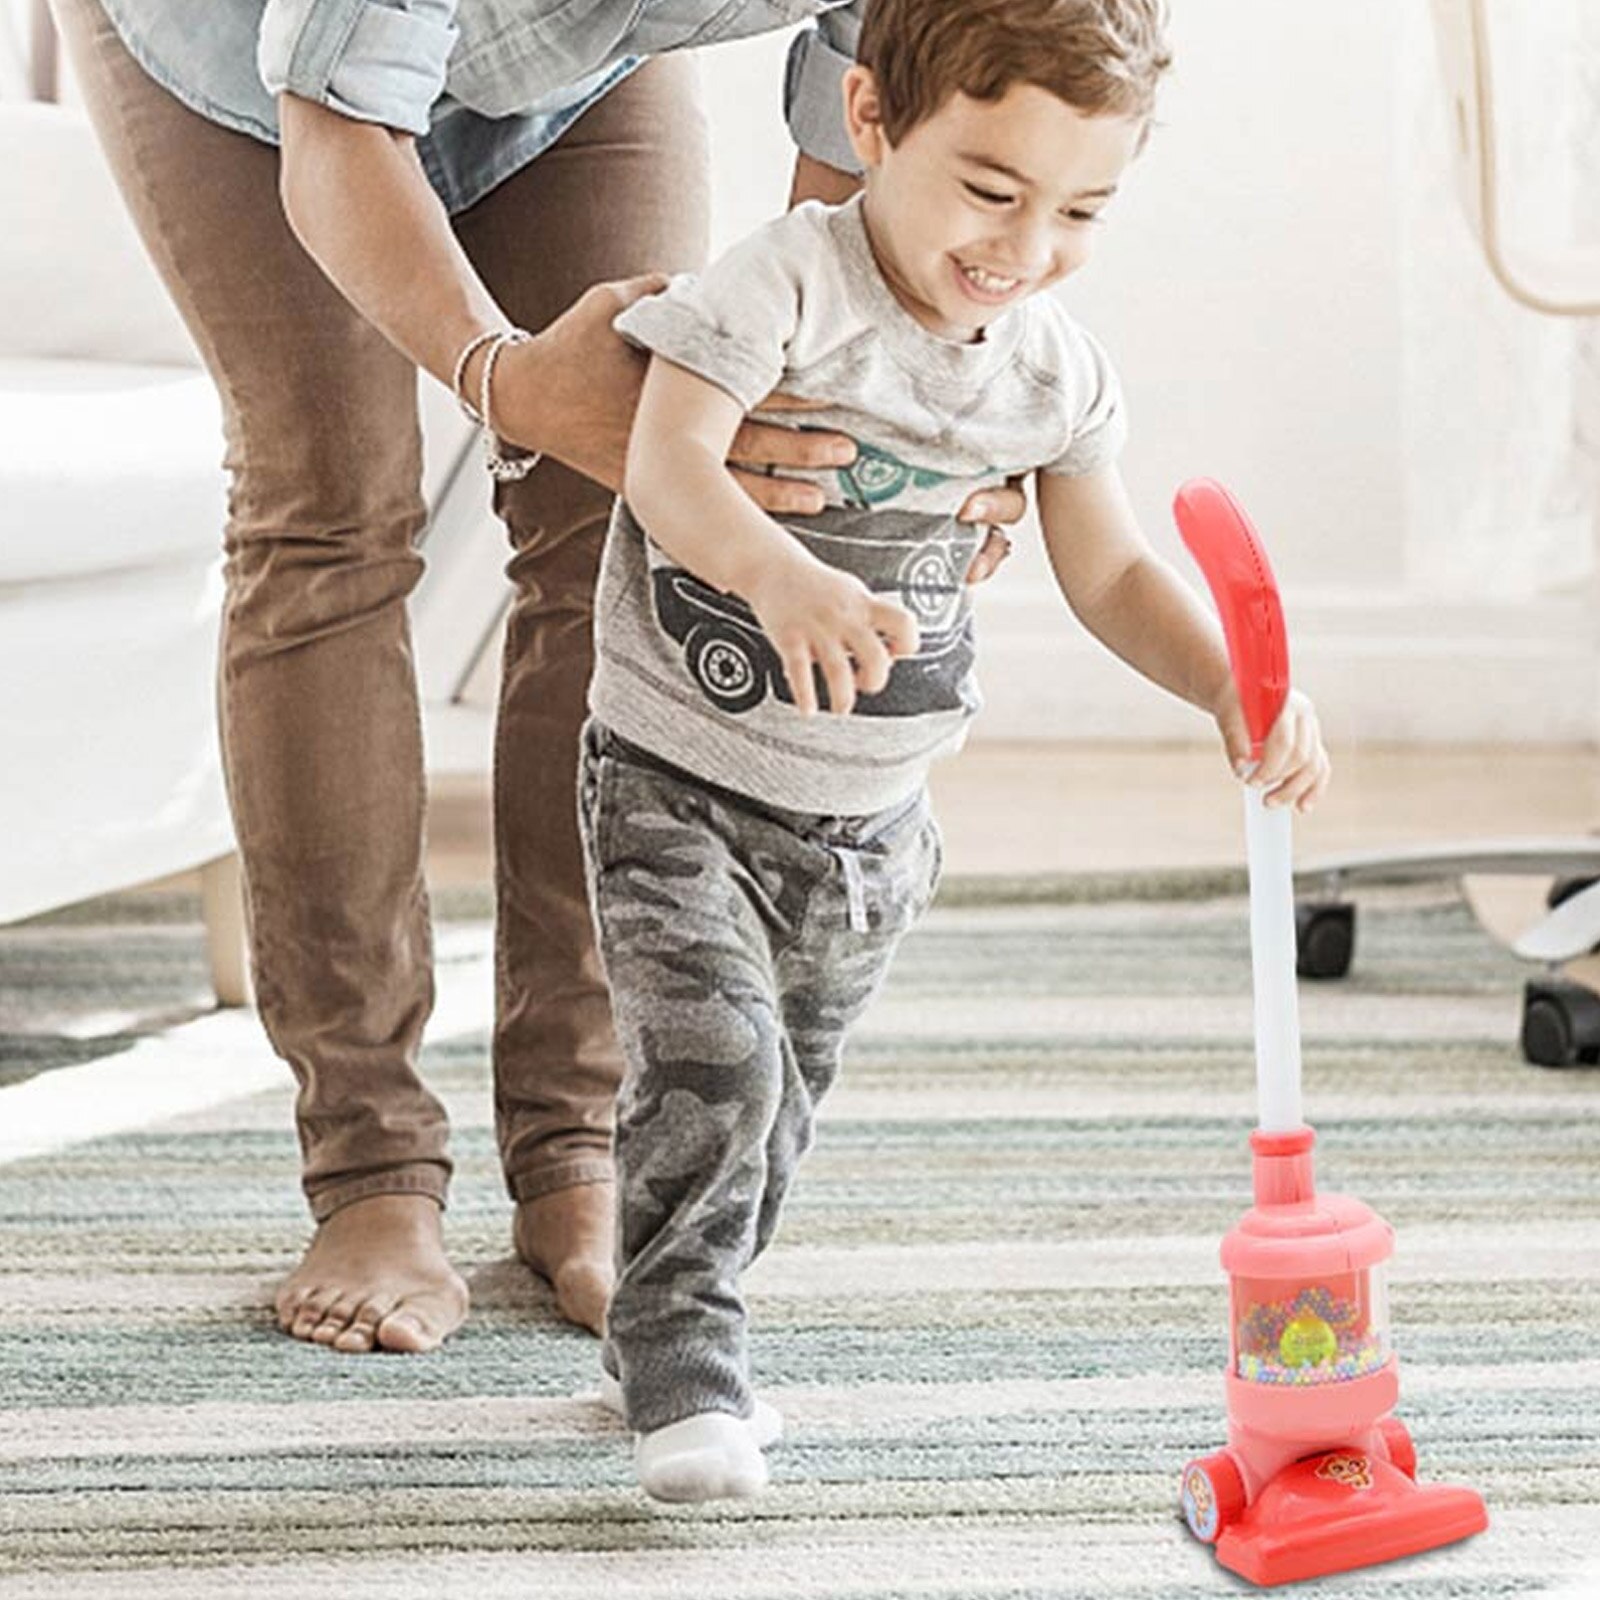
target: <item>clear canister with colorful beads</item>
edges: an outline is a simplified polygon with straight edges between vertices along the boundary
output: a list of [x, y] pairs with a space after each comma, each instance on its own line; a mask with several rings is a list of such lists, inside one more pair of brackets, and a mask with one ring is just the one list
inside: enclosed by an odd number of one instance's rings
[[1385, 1269], [1380, 1264], [1341, 1274], [1288, 1278], [1236, 1277], [1232, 1279], [1233, 1368], [1240, 1378], [1259, 1384], [1301, 1386], [1345, 1382], [1381, 1370], [1391, 1357]]

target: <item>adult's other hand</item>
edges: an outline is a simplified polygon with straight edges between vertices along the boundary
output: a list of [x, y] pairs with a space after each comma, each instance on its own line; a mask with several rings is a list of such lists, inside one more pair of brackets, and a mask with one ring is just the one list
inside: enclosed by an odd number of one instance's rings
[[985, 540], [970, 564], [965, 579], [966, 584], [974, 585], [989, 579], [1012, 551], [1012, 542], [1005, 529], [1021, 520], [1027, 509], [1027, 497], [1019, 479], [1010, 479], [1003, 486], [979, 491], [969, 498], [958, 514], [959, 521], [988, 525]]
[[[850, 463], [857, 451], [854, 442], [845, 434], [745, 420], [730, 449], [730, 471], [753, 500], [770, 514], [808, 515], [821, 511], [825, 502], [822, 490], [807, 480], [782, 476], [787, 470], [823, 468]], [[1027, 509], [1026, 495], [1017, 480], [972, 494], [957, 515], [962, 522], [990, 525], [984, 543], [969, 566], [965, 582], [977, 584], [990, 576], [1011, 552], [1011, 542], [1002, 528], [1020, 521]], [[792, 412], [798, 416], [827, 408], [827, 401], [803, 400], [774, 392], [761, 401], [758, 409], [765, 412]]]
[[[617, 492], [622, 483], [629, 434], [648, 360], [611, 327], [616, 316], [642, 296], [661, 291], [669, 280], [654, 274], [593, 286], [529, 343], [504, 347], [495, 367], [491, 400], [496, 433], [521, 448], [541, 451]], [[477, 362], [469, 366], [465, 391], [475, 396]]]

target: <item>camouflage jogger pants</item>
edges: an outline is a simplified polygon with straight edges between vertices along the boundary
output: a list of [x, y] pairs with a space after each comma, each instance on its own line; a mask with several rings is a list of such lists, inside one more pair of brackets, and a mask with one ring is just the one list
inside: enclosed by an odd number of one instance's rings
[[752, 1408], [740, 1274], [770, 1241], [797, 1162], [812, 1140], [815, 1109], [837, 1074], [846, 1030], [883, 982], [894, 948], [931, 899], [940, 866], [940, 838], [924, 790], [885, 812], [862, 817], [829, 817], [774, 809], [681, 772], [590, 722], [581, 763], [580, 808], [599, 941], [625, 1064], [614, 1142], [618, 1187], [617, 1284], [608, 1315], [604, 1364], [621, 1381], [630, 1427], [645, 1433], [709, 1410], [748, 1417]]

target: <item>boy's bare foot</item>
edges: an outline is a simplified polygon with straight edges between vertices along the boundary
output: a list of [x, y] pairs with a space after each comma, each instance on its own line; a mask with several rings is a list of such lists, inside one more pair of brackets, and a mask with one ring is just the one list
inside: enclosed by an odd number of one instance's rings
[[613, 1261], [614, 1184], [607, 1182], [592, 1182], [558, 1190], [518, 1204], [514, 1224], [514, 1244], [519, 1257], [553, 1287], [562, 1316], [598, 1335], [603, 1332], [604, 1316], [614, 1282]]
[[377, 1195], [345, 1205], [321, 1223], [301, 1263], [279, 1289], [275, 1304], [280, 1328], [293, 1336], [351, 1354], [380, 1349], [415, 1353], [434, 1349], [463, 1322], [468, 1306], [468, 1289], [444, 1255], [440, 1206], [426, 1195]]

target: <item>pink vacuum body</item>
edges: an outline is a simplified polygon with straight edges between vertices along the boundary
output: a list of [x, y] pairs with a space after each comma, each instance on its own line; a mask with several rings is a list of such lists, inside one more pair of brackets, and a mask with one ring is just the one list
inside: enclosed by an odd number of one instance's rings
[[[1221, 1256], [1230, 1284], [1227, 1446], [1186, 1466], [1179, 1498], [1191, 1533], [1214, 1546], [1218, 1562], [1259, 1585], [1275, 1585], [1386, 1561], [1462, 1539], [1487, 1527], [1485, 1504], [1471, 1488], [1416, 1483], [1416, 1455], [1407, 1429], [1392, 1413], [1399, 1394], [1398, 1366], [1390, 1341], [1385, 1269], [1395, 1240], [1391, 1227], [1359, 1200], [1315, 1191], [1312, 1130], [1299, 1117], [1300, 1069], [1288, 811], [1263, 807], [1258, 790], [1246, 790], [1261, 1126], [1251, 1136], [1255, 1203], [1223, 1241]], [[1287, 637], [1277, 588], [1257, 535], [1233, 497], [1212, 480], [1193, 480], [1179, 491], [1174, 508], [1181, 534], [1208, 581], [1223, 622], [1231, 666], [1257, 758], [1284, 704], [1289, 684]]]

